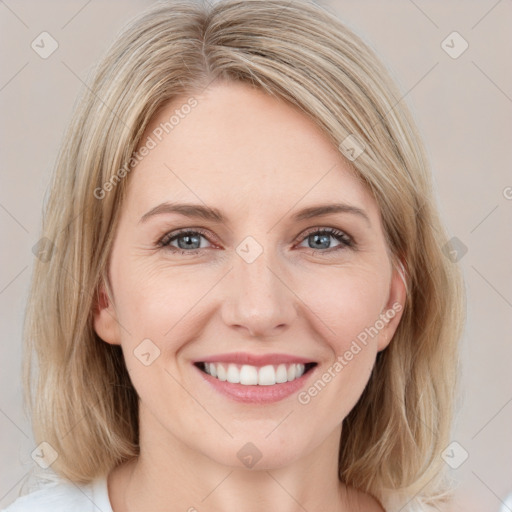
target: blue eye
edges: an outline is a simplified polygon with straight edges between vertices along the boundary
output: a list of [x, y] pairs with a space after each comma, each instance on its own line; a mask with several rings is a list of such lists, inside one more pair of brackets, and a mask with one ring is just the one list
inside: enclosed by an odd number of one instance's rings
[[[332, 228], [313, 228], [307, 233], [302, 235], [297, 239], [308, 243], [308, 248], [313, 250], [314, 253], [323, 253], [336, 251], [348, 248], [355, 248], [354, 240], [347, 234], [339, 230]], [[180, 231], [168, 233], [158, 242], [158, 246], [169, 250], [174, 253], [193, 255], [198, 253], [202, 250], [209, 247], [202, 242], [203, 239], [210, 243], [205, 231], [197, 229], [188, 229]], [[331, 244], [331, 239], [337, 240], [339, 244], [332, 246]], [[299, 247], [305, 247], [300, 244]]]
[[[194, 254], [201, 249], [206, 247], [201, 245], [201, 238], [207, 239], [201, 231], [193, 230], [180, 231], [182, 232], [172, 233], [164, 236], [159, 243], [160, 246], [167, 247], [172, 250], [175, 251], [181, 250], [182, 254], [183, 252]], [[178, 247], [171, 244], [176, 240]]]
[[[331, 250], [339, 250], [348, 247], [353, 247], [354, 245], [353, 239], [350, 236], [343, 232], [333, 228], [324, 228], [322, 229], [314, 228], [314, 230], [305, 235], [304, 241], [307, 241], [309, 248], [315, 251], [326, 252], [331, 252]], [[332, 248], [330, 239], [335, 238], [339, 243]]]

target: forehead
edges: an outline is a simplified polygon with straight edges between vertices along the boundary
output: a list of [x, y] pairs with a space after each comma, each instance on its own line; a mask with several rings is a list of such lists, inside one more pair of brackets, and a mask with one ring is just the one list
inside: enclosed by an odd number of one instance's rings
[[180, 97], [165, 105], [151, 121], [141, 142], [153, 148], [139, 162], [132, 173], [129, 194], [144, 208], [151, 207], [155, 202], [173, 199], [200, 200], [212, 206], [253, 206], [270, 211], [272, 206], [289, 209], [299, 200], [304, 207], [309, 202], [330, 201], [349, 201], [376, 213], [376, 206], [373, 199], [333, 144], [311, 119], [290, 104], [244, 84], [224, 83], [207, 89], [200, 94]]

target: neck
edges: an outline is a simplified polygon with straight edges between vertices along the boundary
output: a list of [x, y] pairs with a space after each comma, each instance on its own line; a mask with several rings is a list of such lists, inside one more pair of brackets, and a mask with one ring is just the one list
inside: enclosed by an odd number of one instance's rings
[[143, 510], [162, 511], [198, 511], [207, 510], [213, 512], [240, 510], [247, 512], [260, 512], [264, 510], [279, 510], [283, 512], [295, 512], [307, 510], [318, 510], [343, 512], [351, 510], [350, 502], [354, 495], [338, 478], [338, 455], [341, 430], [341, 425], [329, 434], [321, 445], [314, 447], [306, 454], [285, 464], [266, 467], [256, 464], [252, 469], [222, 464], [201, 452], [181, 442], [167, 430], [146, 411], [140, 410], [146, 417], [140, 424], [149, 428], [140, 428], [140, 456], [112, 470], [109, 476], [109, 493], [114, 512], [130, 512]]

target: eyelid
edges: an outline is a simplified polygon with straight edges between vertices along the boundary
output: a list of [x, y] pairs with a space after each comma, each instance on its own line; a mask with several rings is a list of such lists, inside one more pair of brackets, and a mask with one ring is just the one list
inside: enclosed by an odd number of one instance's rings
[[[171, 240], [176, 237], [190, 233], [196, 233], [200, 234], [205, 238], [211, 243], [213, 243], [210, 239], [210, 234], [206, 229], [200, 228], [190, 227], [192, 228], [185, 228], [179, 229], [169, 232], [165, 234], [157, 241], [157, 245], [161, 247], [174, 247], [169, 245]], [[196, 252], [203, 249], [195, 249]], [[192, 251], [186, 251], [192, 253], [195, 250], [190, 250]], [[178, 248], [174, 249], [182, 250]]]
[[[316, 226], [303, 231], [295, 240], [295, 242], [301, 242], [310, 235], [314, 233], [327, 233], [335, 238], [340, 237], [347, 237], [343, 242], [347, 246], [356, 246], [355, 239], [344, 230], [327, 226]], [[326, 251], [319, 251], [322, 252], [328, 252]]]

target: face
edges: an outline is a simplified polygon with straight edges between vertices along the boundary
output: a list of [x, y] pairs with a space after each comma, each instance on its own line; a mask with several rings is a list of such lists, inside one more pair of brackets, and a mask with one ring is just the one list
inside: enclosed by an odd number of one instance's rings
[[[298, 110], [244, 84], [217, 84], [198, 96], [179, 98], [158, 113], [142, 140], [150, 149], [130, 174], [127, 195], [123, 204], [109, 264], [112, 301], [103, 300], [94, 313], [95, 330], [105, 342], [121, 345], [131, 379], [140, 399], [141, 445], [152, 446], [155, 451], [185, 446], [191, 456], [231, 466], [248, 465], [244, 457], [256, 448], [261, 457], [257, 468], [276, 468], [307, 456], [331, 439], [339, 439], [342, 421], [358, 400], [370, 376], [377, 352], [387, 347], [399, 321], [404, 298], [404, 284], [391, 263], [376, 202], [323, 133]], [[161, 130], [174, 114], [173, 129]]]

